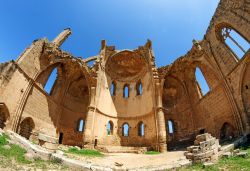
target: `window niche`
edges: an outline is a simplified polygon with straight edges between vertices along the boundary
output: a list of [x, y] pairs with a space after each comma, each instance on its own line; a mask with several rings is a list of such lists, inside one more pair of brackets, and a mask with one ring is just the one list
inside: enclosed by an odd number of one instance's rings
[[114, 80], [111, 84], [110, 89], [111, 96], [115, 96], [116, 94], [116, 82]]
[[234, 55], [235, 56], [239, 59], [241, 59], [249, 49], [250, 47], [250, 45], [248, 41], [241, 35], [237, 31], [230, 27], [223, 27], [220, 31], [220, 35], [223, 42], [231, 51]]
[[197, 88], [199, 92], [197, 93], [199, 93], [199, 97], [202, 98], [202, 96], [206, 95], [210, 90], [210, 88], [202, 72], [199, 67], [196, 67], [195, 72], [195, 76], [197, 83], [198, 88]]
[[122, 136], [127, 137], [129, 136], [129, 124], [128, 123], [124, 123], [122, 127]]
[[125, 98], [129, 98], [129, 85], [127, 84], [125, 84], [123, 90], [123, 97]]
[[113, 131], [114, 125], [112, 121], [109, 121], [107, 125], [107, 135], [113, 135]]
[[142, 95], [143, 89], [141, 81], [138, 81], [136, 84], [136, 94], [137, 96]]
[[170, 135], [174, 133], [175, 129], [174, 126], [174, 122], [172, 120], [168, 120], [167, 122], [168, 134], [170, 134]]
[[49, 77], [48, 78], [48, 79], [44, 87], [44, 90], [50, 95], [52, 94], [54, 86], [55, 86], [57, 80], [58, 74], [58, 69], [56, 68], [54, 68]]
[[85, 121], [82, 119], [81, 118], [78, 122], [77, 129], [78, 132], [83, 132], [84, 131]]
[[146, 134], [145, 133], [144, 131], [145, 131], [144, 127], [145, 129], [144, 123], [142, 121], [138, 123], [138, 136], [142, 137]]

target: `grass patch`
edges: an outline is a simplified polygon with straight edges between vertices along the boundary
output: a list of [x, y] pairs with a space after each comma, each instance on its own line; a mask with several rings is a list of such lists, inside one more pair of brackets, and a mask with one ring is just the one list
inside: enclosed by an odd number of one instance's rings
[[160, 154], [160, 152], [156, 151], [148, 151], [144, 153], [148, 155], [153, 155]]
[[[4, 134], [0, 136], [0, 155], [1, 155], [8, 158], [15, 159], [17, 162], [22, 163], [28, 164], [31, 163], [30, 161], [25, 159], [24, 155], [26, 152], [26, 150], [17, 145], [14, 144], [8, 145], [8, 141], [9, 137], [6, 135]], [[9, 146], [9, 148], [6, 148], [6, 146]]]
[[80, 149], [80, 150], [74, 147], [70, 148], [69, 147], [68, 151], [65, 151], [68, 153], [80, 155], [85, 156], [96, 157], [100, 157], [104, 156], [103, 154], [98, 151], [94, 150], [86, 149]]
[[27, 160], [24, 156], [26, 152], [26, 150], [17, 145], [13, 144], [9, 144], [8, 141], [10, 139], [7, 135], [3, 134], [1, 135], [0, 136], [0, 170], [10, 170], [8, 169], [15, 170], [34, 170], [38, 169], [47, 170], [67, 170], [68, 168], [60, 163], [56, 163], [53, 161], [45, 161], [38, 158], [33, 161]]

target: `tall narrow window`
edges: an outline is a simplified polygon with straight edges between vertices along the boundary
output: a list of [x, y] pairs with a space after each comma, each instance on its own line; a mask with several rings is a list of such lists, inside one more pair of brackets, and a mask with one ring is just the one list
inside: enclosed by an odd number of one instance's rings
[[116, 83], [113, 81], [111, 84], [110, 90], [111, 94], [111, 96], [115, 96], [116, 92]]
[[139, 81], [138, 83], [137, 81], [136, 88], [136, 94], [138, 95], [142, 95], [142, 92], [143, 90], [141, 81]]
[[231, 28], [224, 28], [221, 30], [221, 34], [225, 43], [238, 58], [242, 58], [248, 50], [249, 50], [250, 46], [249, 42], [240, 35], [234, 30]]
[[83, 119], [80, 119], [78, 123], [78, 127], [76, 128], [78, 128], [78, 132], [83, 132], [85, 124], [85, 123]]
[[57, 73], [57, 68], [53, 69], [53, 70], [50, 75], [45, 86], [44, 85], [44, 89], [48, 94], [52, 94], [53, 88], [55, 84], [57, 77], [58, 71]]
[[168, 120], [167, 123], [168, 128], [168, 132], [169, 134], [173, 134], [174, 132], [174, 124], [172, 120]]
[[129, 96], [129, 86], [130, 85], [126, 84], [123, 89], [123, 96], [124, 98], [128, 98]]
[[109, 135], [113, 135], [113, 128], [114, 126], [112, 121], [109, 121], [107, 125], [107, 134]]
[[138, 125], [138, 136], [144, 136], [144, 123], [143, 122], [139, 122]]
[[126, 137], [129, 136], [129, 127], [128, 123], [124, 123], [122, 127], [122, 135]]
[[203, 95], [207, 94], [208, 91], [209, 93], [209, 87], [203, 75], [203, 74], [199, 68], [197, 67], [195, 71], [195, 73], [196, 79], [199, 85], [199, 87], [201, 91], [201, 95]]

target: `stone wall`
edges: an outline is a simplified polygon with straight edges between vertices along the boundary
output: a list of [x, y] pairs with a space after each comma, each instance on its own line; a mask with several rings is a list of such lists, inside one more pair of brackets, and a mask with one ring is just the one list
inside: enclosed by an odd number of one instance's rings
[[[207, 132], [216, 137], [222, 139], [239, 136], [249, 133], [250, 104], [249, 99], [250, 82], [248, 78], [250, 73], [249, 60], [249, 48], [240, 60], [225, 43], [222, 34], [222, 29], [226, 28], [233, 29], [249, 42], [250, 38], [250, 0], [221, 0], [211, 21], [202, 41], [193, 40], [193, 46], [188, 53], [180, 57], [172, 64], [159, 68], [155, 67], [155, 58], [152, 48], [152, 42], [148, 40], [145, 45], [133, 50], [116, 50], [114, 46], [108, 46], [105, 41], [102, 41], [100, 53], [96, 56], [85, 59], [75, 57], [68, 53], [61, 50], [60, 46], [72, 32], [68, 29], [64, 30], [54, 41], [50, 42], [46, 39], [40, 39], [33, 42], [20, 56], [16, 61], [0, 64], [0, 112], [4, 112], [7, 117], [2, 125], [6, 128], [19, 133], [21, 123], [27, 119], [32, 121], [31, 139], [39, 140], [39, 133], [52, 138], [54, 143], [58, 138], [63, 139], [60, 143], [68, 145], [89, 146], [101, 145], [106, 146], [118, 145], [125, 146], [149, 146], [161, 151], [166, 151], [166, 144], [173, 148], [180, 145], [186, 145], [194, 140], [196, 135]], [[205, 78], [210, 90], [207, 94], [202, 94], [201, 88], [195, 76], [196, 67], [200, 69]], [[57, 72], [57, 78], [50, 94], [43, 89], [51, 73], [55, 68]], [[129, 136], [122, 136], [122, 126], [125, 122], [129, 124]], [[141, 121], [144, 125], [144, 136], [138, 136], [138, 125]], [[107, 131], [107, 125], [110, 120], [113, 124], [113, 134], [109, 135]], [[174, 133], [169, 133], [167, 120], [173, 121]], [[125, 84], [129, 86], [129, 98], [123, 98]], [[112, 96], [110, 91], [112, 82], [115, 82], [116, 90], [115, 95]], [[78, 131], [80, 119], [84, 120], [84, 131]], [[142, 82], [142, 94], [137, 94], [137, 84]], [[92, 68], [86, 64], [91, 60], [96, 60]]]

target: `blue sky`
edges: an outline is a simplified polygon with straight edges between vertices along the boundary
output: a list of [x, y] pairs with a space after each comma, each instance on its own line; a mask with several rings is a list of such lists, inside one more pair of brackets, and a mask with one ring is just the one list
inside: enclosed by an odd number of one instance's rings
[[99, 52], [101, 39], [106, 39], [108, 45], [115, 45], [117, 49], [133, 49], [141, 45], [144, 45], [147, 39], [151, 39], [153, 43], [153, 47], [156, 58], [157, 66], [163, 66], [171, 63], [180, 56], [185, 54], [192, 47], [192, 39], [202, 39], [209, 24], [211, 18], [218, 4], [218, 0], [105, 0], [72, 0], [68, 1], [62, 0], [24, 0], [20, 1], [16, 0], [1, 0], [0, 11], [0, 21], [1, 25], [0, 30], [0, 62], [4, 62], [13, 59], [17, 59], [24, 49], [30, 45], [34, 39], [46, 37], [51, 40], [65, 28], [70, 27], [73, 32], [72, 36], [63, 44], [62, 48], [76, 56], [87, 57], [95, 55]]

